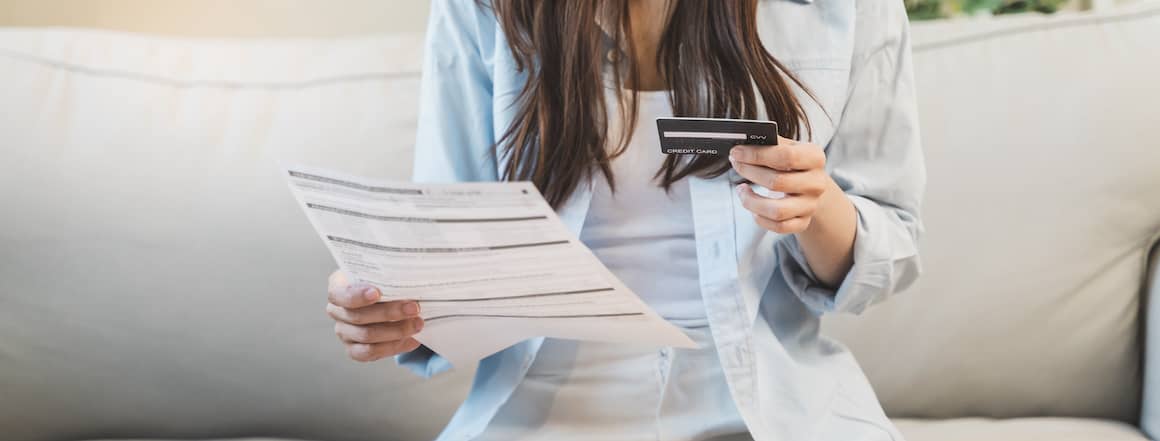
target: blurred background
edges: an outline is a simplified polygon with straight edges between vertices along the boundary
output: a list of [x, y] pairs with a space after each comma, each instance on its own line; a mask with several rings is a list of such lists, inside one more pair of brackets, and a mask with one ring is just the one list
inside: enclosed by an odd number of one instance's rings
[[[407, 32], [424, 30], [429, 0], [343, 0], [328, 2], [304, 0], [0, 0], [0, 26], [77, 26], [189, 36], [234, 36], [245, 37], [268, 36], [305, 36], [316, 37], [354, 35], [378, 32]], [[913, 19], [924, 20], [970, 15], [1008, 14], [1026, 12], [1051, 12], [1110, 6], [1137, 0], [904, 0]]]
[[1064, 10], [1076, 10], [1111, 7], [1117, 4], [1130, 2], [1135, 0], [904, 0], [912, 19], [919, 20], [936, 19], [966, 15], [1000, 15], [1030, 12], [1052, 13]]
[[324, 2], [308, 0], [0, 0], [0, 26], [59, 26], [90, 27], [172, 35], [229, 37], [286, 36], [321, 37], [390, 32], [406, 32], [423, 31], [430, 0], [340, 0]]

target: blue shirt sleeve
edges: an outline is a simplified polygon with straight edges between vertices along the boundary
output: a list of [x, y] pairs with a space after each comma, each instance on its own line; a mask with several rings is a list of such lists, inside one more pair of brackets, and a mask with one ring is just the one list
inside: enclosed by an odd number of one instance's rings
[[432, 2], [427, 32], [421, 87], [414, 164], [414, 181], [420, 182], [497, 181], [497, 169], [493, 148], [496, 141], [493, 128], [492, 45], [486, 43], [494, 40], [495, 20], [489, 9], [472, 0], [436, 0]]
[[926, 178], [920, 141], [908, 23], [902, 2], [860, 2], [872, 6], [859, 10], [855, 26], [855, 46], [847, 102], [835, 134], [827, 149], [828, 171], [853, 202], [858, 214], [856, 237], [853, 247], [853, 267], [836, 289], [822, 285], [809, 267], [796, 237], [788, 237], [777, 244], [783, 275], [796, 295], [816, 314], [835, 312], [860, 313], [873, 303], [912, 284], [920, 273], [917, 241], [922, 229], [919, 214]]
[[[425, 48], [415, 152], [413, 179], [417, 182], [497, 181], [497, 166], [492, 150], [495, 143], [492, 108], [491, 45], [484, 43], [495, 37], [495, 19], [486, 8], [471, 0], [434, 0], [431, 5]], [[413, 351], [399, 355], [394, 359], [402, 366], [423, 377], [436, 375], [453, 367], [447, 360], [424, 346]]]

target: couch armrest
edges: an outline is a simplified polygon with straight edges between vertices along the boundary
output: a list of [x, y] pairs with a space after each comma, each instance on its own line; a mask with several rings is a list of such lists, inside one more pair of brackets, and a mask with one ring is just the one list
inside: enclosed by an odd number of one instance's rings
[[1145, 282], [1143, 296], [1144, 307], [1143, 362], [1143, 387], [1140, 426], [1150, 439], [1156, 440], [1160, 439], [1160, 240], [1153, 244], [1148, 262], [1147, 278]]

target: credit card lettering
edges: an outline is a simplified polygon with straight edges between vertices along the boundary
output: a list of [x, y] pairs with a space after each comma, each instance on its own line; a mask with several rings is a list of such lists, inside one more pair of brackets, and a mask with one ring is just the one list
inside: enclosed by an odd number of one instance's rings
[[741, 120], [735, 119], [675, 118], [657, 118], [656, 121], [662, 152], [666, 154], [724, 155], [734, 146], [743, 144], [752, 145], [777, 145], [777, 123], [772, 121]]

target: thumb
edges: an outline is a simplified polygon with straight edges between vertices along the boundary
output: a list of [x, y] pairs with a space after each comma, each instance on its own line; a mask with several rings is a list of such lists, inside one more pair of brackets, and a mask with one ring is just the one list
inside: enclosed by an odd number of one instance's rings
[[378, 302], [381, 297], [381, 292], [376, 288], [368, 284], [359, 282], [351, 283], [354, 279], [347, 273], [336, 271], [331, 277], [328, 292], [328, 299], [330, 303], [340, 306], [344, 308], [353, 309], [360, 308], [372, 305]]

